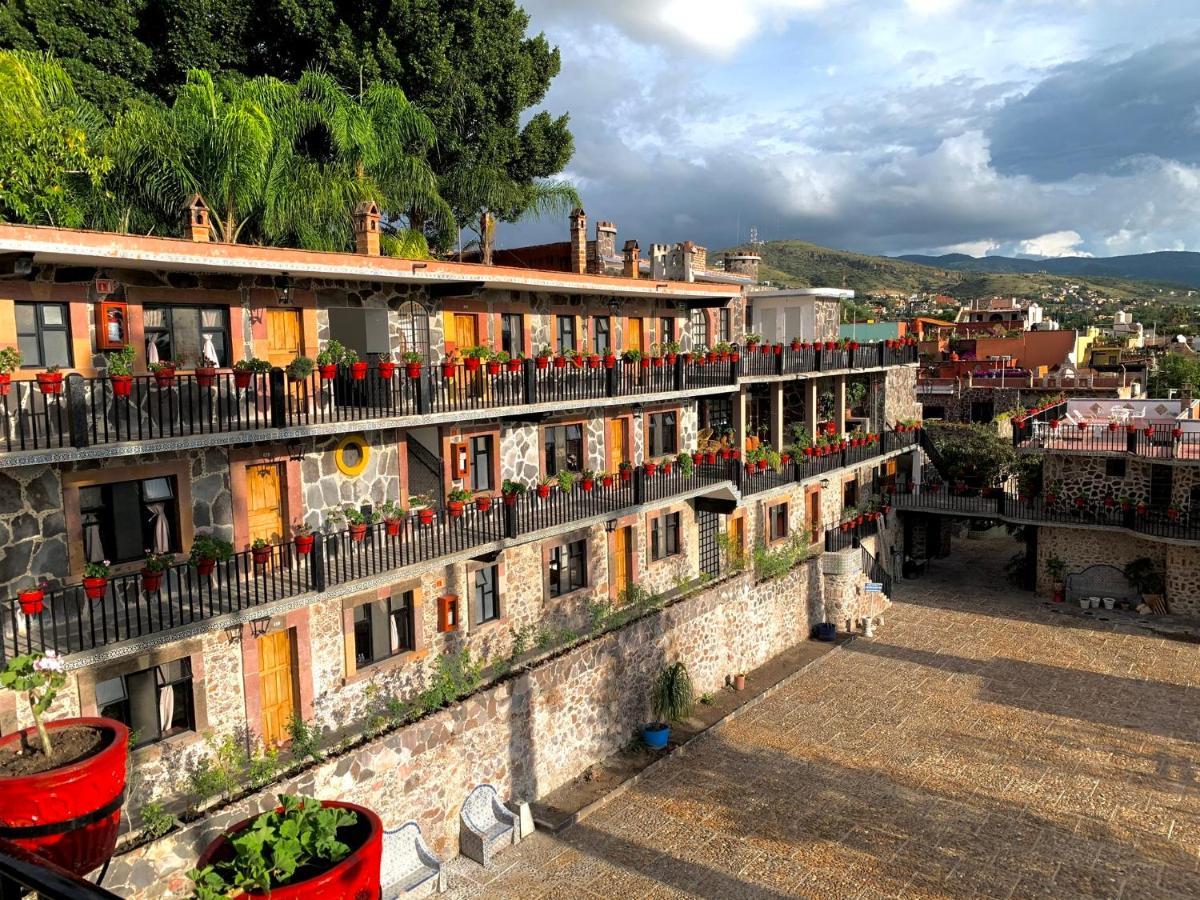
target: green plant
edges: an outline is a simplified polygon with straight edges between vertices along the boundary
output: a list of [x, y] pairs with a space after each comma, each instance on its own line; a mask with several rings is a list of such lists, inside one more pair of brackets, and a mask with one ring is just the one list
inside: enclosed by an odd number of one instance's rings
[[[127, 344], [119, 350], [106, 355], [108, 376], [127, 376], [132, 375], [135, 356], [135, 351], [133, 345]], [[0, 371], [4, 371], [2, 358], [0, 360]], [[1, 355], [6, 351], [0, 351]]]
[[[233, 367], [235, 371], [249, 372], [257, 374], [264, 374], [269, 373], [271, 366], [270, 361], [251, 356], [245, 359], [237, 361]], [[297, 360], [293, 360], [293, 365], [296, 361]]]
[[189, 556], [189, 562], [195, 564], [202, 560], [214, 560], [220, 562], [228, 561], [232, 556], [234, 551], [232, 543], [217, 537], [208, 532], [198, 532], [195, 536]]
[[465, 358], [473, 358], [485, 361], [491, 357], [492, 351], [486, 346], [481, 345], [468, 348], [461, 352]]
[[588, 607], [589, 624], [591, 633], [596, 634], [603, 631], [613, 613], [612, 604], [607, 600], [594, 600], [589, 602]]
[[316, 361], [316, 365], [337, 365], [343, 363], [346, 359], [347, 351], [343, 344], [336, 339], [332, 339], [327, 342], [326, 347], [317, 354]]
[[25, 694], [45, 756], [52, 756], [52, 742], [41, 718], [52, 704], [58, 691], [66, 684], [65, 665], [55, 651], [48, 651], [44, 654], [28, 654], [11, 657], [0, 674], [0, 687]]
[[19, 350], [13, 347], [0, 348], [0, 374], [10, 374], [21, 366], [22, 356]]
[[663, 723], [679, 722], [689, 717], [694, 705], [692, 682], [684, 662], [678, 661], [661, 670], [655, 683], [652, 696], [652, 707], [658, 722]]
[[506, 479], [502, 483], [502, 493], [507, 494], [520, 495], [526, 493], [528, 488], [522, 482]]
[[677, 354], [681, 351], [681, 346], [679, 342], [675, 340], [668, 340], [663, 345], [663, 351], [668, 354]]
[[414, 351], [408, 351], [401, 354], [401, 361], [406, 364], [423, 363], [423, 356], [421, 353]]
[[109, 578], [111, 573], [109, 560], [104, 560], [100, 562], [89, 562], [85, 564], [82, 575], [86, 578], [101, 578], [105, 579]]
[[455, 502], [464, 503], [470, 501], [473, 495], [472, 490], [462, 489], [454, 489], [448, 492], [448, 502]]
[[780, 471], [782, 467], [782, 459], [780, 454], [772, 448], [766, 448], [760, 451], [760, 459], [765, 459], [772, 470], [776, 472]]
[[379, 512], [383, 519], [388, 520], [393, 520], [402, 518], [404, 514], [404, 510], [398, 502], [389, 499], [380, 505]]
[[255, 538], [251, 545], [251, 550], [260, 550], [271, 546], [269, 542], [264, 538]]
[[746, 332], [743, 337], [744, 342], [747, 344], [757, 344], [762, 342], [762, 335], [754, 332]]
[[360, 361], [360, 357], [356, 351], [347, 347], [343, 352], [341, 361], [344, 366], [349, 366]]
[[628, 349], [622, 352], [621, 357], [625, 362], [637, 362], [641, 360], [642, 354], [640, 350], [634, 349]]
[[778, 578], [788, 573], [798, 564], [808, 558], [809, 548], [806, 541], [798, 534], [782, 547], [770, 550], [761, 541], [755, 545], [752, 558], [755, 577], [760, 582]]
[[246, 780], [253, 788], [259, 788], [273, 781], [279, 772], [278, 751], [273, 747], [260, 753], [255, 753], [249, 760], [246, 772]]
[[537, 351], [536, 356], [540, 358], [550, 358], [553, 354], [551, 349], [548, 345], [544, 345]]
[[744, 548], [740, 542], [735, 542], [728, 532], [723, 532], [718, 535], [718, 547], [724, 554], [729, 571], [735, 573], [745, 571], [747, 564], [747, 555]]
[[[152, 372], [156, 373], [161, 372], [169, 372], [174, 371], [177, 367], [176, 362], [169, 360], [160, 360], [148, 364], [148, 369]], [[57, 366], [52, 368], [57, 371]], [[52, 370], [48, 367], [47, 371]]]
[[683, 452], [676, 457], [676, 462], [683, 477], [688, 478], [693, 474], [694, 468], [694, 462], [692, 457], [689, 453]]
[[563, 493], [569, 493], [572, 489], [577, 478], [576, 474], [564, 469], [559, 471], [555, 477], [555, 481], [560, 489]]
[[713, 704], [715, 699], [713, 694], [708, 692], [704, 692], [699, 699], [700, 704], [708, 706]]
[[310, 725], [297, 713], [293, 713], [286, 726], [291, 742], [291, 750], [294, 757], [298, 759], [306, 759], [315, 762], [320, 762], [324, 757], [321, 748], [321, 736], [319, 730]]
[[1066, 572], [1066, 563], [1060, 558], [1056, 556], [1052, 556], [1045, 562], [1045, 569], [1046, 573], [1056, 584], [1062, 582]]
[[408, 504], [409, 508], [415, 510], [432, 506], [434, 502], [433, 498], [427, 494], [418, 493], [416, 494], [410, 494], [408, 498]]
[[1123, 570], [1123, 574], [1132, 587], [1140, 594], [1160, 594], [1164, 592], [1165, 580], [1162, 571], [1154, 561], [1147, 557], [1139, 557], [1126, 564]]
[[142, 835], [151, 840], [161, 837], [173, 828], [177, 822], [176, 817], [165, 809], [161, 803], [152, 801], [145, 804], [140, 808], [139, 813]]
[[195, 884], [195, 895], [198, 900], [216, 900], [254, 890], [270, 894], [271, 888], [285, 883], [302, 867], [332, 865], [349, 855], [350, 847], [336, 838], [339, 829], [356, 824], [358, 815], [351, 810], [323, 807], [317, 799], [279, 795], [281, 810], [260, 814], [248, 828], [228, 838], [233, 850], [233, 858], [189, 873]]
[[303, 381], [311, 376], [315, 368], [315, 364], [313, 360], [306, 356], [298, 356], [291, 361], [287, 366], [286, 373], [291, 380], [298, 381]]
[[147, 548], [142, 565], [143, 570], [154, 572], [163, 572], [175, 564], [175, 555], [172, 553], [157, 553]]

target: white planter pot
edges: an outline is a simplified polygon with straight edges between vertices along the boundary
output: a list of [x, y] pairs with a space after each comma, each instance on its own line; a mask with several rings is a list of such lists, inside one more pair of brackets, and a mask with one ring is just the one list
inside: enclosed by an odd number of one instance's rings
[[1106, 610], [1110, 610], [1114, 609], [1115, 603], [1115, 598], [1103, 598], [1102, 602]]
[[1080, 608], [1085, 609], [1089, 608], [1091, 602], [1086, 598], [1079, 598], [1079, 604]]

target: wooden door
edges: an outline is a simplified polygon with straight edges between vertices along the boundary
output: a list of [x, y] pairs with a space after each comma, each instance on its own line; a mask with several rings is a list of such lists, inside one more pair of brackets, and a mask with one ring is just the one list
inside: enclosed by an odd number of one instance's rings
[[736, 518], [729, 520], [727, 531], [729, 542], [729, 562], [734, 563], [742, 560], [745, 553], [745, 536], [744, 529], [745, 519], [741, 515]]
[[639, 317], [631, 317], [627, 319], [627, 324], [625, 334], [624, 350], [643, 350], [643, 320]]
[[259, 669], [261, 712], [261, 732], [263, 743], [268, 747], [278, 746], [288, 739], [288, 724], [296, 712], [290, 629], [283, 629], [258, 638]]
[[456, 343], [456, 349], [461, 352], [469, 348], [478, 346], [478, 339], [476, 325], [476, 316], [469, 314], [454, 314], [454, 339]]
[[614, 530], [614, 566], [613, 581], [618, 601], [631, 584], [632, 560], [632, 526], [626, 526]]
[[608, 452], [608, 470], [614, 474], [618, 472], [620, 463], [630, 458], [627, 451], [628, 443], [628, 420], [623, 418], [609, 419]]
[[808, 506], [808, 516], [810, 539], [814, 543], [821, 539], [821, 495], [819, 490], [814, 490], [809, 492], [807, 496]]
[[295, 309], [267, 309], [267, 334], [268, 350], [267, 357], [272, 366], [285, 367], [296, 357], [302, 355], [303, 351], [301, 316], [300, 311]]
[[246, 472], [247, 516], [248, 539], [252, 542], [259, 537], [271, 542], [276, 542], [284, 536], [284, 518], [282, 484], [282, 465], [278, 463], [248, 465]]

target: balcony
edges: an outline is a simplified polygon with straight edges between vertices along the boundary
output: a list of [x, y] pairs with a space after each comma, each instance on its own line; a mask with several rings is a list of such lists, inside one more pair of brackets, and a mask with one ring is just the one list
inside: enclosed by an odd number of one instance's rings
[[1063, 401], [1013, 420], [1013, 441], [1017, 449], [1088, 454], [1107, 453], [1128, 454], [1156, 462], [1169, 461], [1200, 462], [1200, 419], [1196, 418], [1197, 406], [1174, 400], [1117, 401], [1111, 400]]
[[900, 433], [887, 428], [877, 441], [855, 444], [850, 441], [845, 449], [832, 451], [824, 448], [798, 458], [789, 458], [778, 470], [747, 463], [734, 471], [736, 482], [744, 497], [785, 485], [806, 481], [827, 472], [846, 467], [853, 467], [894, 452], [913, 448], [918, 442], [919, 432], [911, 430]]
[[917, 363], [917, 346], [891, 340], [847, 346], [831, 342], [776, 344], [766, 344], [746, 348], [740, 359], [740, 375], [746, 378], [808, 374], [850, 369], [860, 369]]
[[183, 562], [166, 570], [155, 590], [146, 590], [139, 572], [111, 577], [100, 597], [89, 599], [81, 583], [47, 591], [33, 611], [17, 597], [0, 601], [0, 667], [9, 654], [54, 650], [61, 654], [78, 653], [244, 611], [313, 592], [317, 592], [474, 551], [487, 552], [510, 541], [581, 522], [624, 515], [646, 503], [685, 497], [730, 482], [737, 463], [722, 461], [648, 476], [640, 469], [586, 491], [578, 484], [570, 491], [550, 490], [544, 497], [535, 492], [470, 505], [457, 518], [445, 510], [415, 511], [401, 519], [371, 524], [362, 535], [346, 530], [314, 535], [310, 546], [302, 548], [295, 542], [277, 543], [256, 559], [253, 550], [236, 553], [227, 561], [217, 562], [211, 575], [200, 576], [197, 568]]
[[334, 432], [339, 425], [409, 424], [398, 420], [459, 419], [468, 414], [548, 408], [703, 391], [736, 390], [746, 364], [776, 374], [818, 373], [838, 367], [897, 365], [915, 361], [915, 347], [888, 347], [883, 342], [848, 350], [791, 350], [723, 359], [678, 357], [672, 365], [661, 359], [605, 366], [598, 360], [527, 360], [508, 364], [471, 362], [422, 366], [417, 377], [408, 377], [403, 366], [373, 366], [359, 377], [343, 366], [328, 379], [317, 372], [297, 380], [278, 368], [264, 375], [223, 371], [211, 376], [183, 373], [137, 375], [123, 385], [104, 377], [67, 376], [53, 393], [45, 393], [35, 381], [15, 381], [0, 388], [0, 454], [39, 451], [65, 451], [163, 439], [189, 441], [194, 445], [217, 442], [213, 436], [237, 434], [241, 441], [276, 429]]

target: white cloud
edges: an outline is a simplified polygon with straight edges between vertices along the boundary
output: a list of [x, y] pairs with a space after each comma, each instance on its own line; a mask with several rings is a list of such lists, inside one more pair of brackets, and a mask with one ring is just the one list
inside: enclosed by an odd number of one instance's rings
[[982, 257], [1000, 249], [1001, 245], [998, 241], [986, 240], [971, 241], [948, 245], [937, 249], [939, 253], [959, 253], [975, 257]]
[[1084, 239], [1076, 230], [1064, 230], [1049, 233], [1021, 241], [1017, 245], [1017, 251], [1020, 255], [1048, 258], [1071, 256], [1089, 256], [1093, 254], [1080, 251], [1079, 248]]

